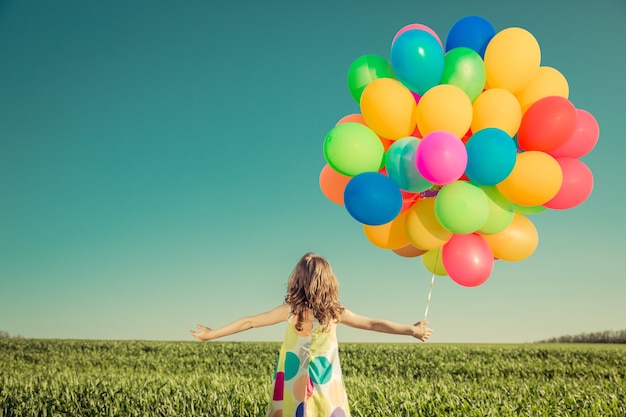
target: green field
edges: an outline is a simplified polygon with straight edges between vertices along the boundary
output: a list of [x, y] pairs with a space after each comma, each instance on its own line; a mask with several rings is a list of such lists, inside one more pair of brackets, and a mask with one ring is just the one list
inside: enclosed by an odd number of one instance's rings
[[[0, 339], [0, 416], [263, 416], [269, 395], [273, 370], [279, 347], [278, 343], [106, 341]], [[353, 416], [547, 416], [626, 416], [626, 345], [576, 345], [538, 344], [516, 345], [392, 344], [348, 344], [341, 345], [342, 364]]]

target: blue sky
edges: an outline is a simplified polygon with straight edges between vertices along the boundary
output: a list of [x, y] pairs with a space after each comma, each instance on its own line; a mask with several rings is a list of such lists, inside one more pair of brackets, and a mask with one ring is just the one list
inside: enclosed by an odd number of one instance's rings
[[[624, 128], [626, 5], [622, 0], [500, 2], [495, 0], [431, 2], [320, 1], [316, 2], [99, 1], [8, 1], [0, 5], [0, 330], [35, 338], [75, 338], [189, 340], [187, 331], [197, 322], [216, 327], [241, 316], [267, 310], [283, 302], [286, 278], [301, 255], [311, 250], [329, 258], [339, 279], [343, 304], [357, 313], [410, 323], [423, 317], [431, 277], [418, 258], [406, 259], [372, 245], [344, 208], [328, 201], [319, 190], [318, 175], [325, 162], [322, 150], [323, 137], [342, 116], [359, 111], [347, 87], [347, 71], [354, 58], [371, 53], [388, 57], [392, 38], [401, 27], [415, 22], [430, 26], [444, 41], [449, 28], [461, 17], [476, 14], [489, 20], [497, 31], [515, 26], [529, 30], [540, 43], [543, 64], [555, 67], [568, 79], [571, 102], [595, 115], [601, 130], [598, 146], [582, 159], [594, 173], [595, 187], [587, 202], [570, 210], [545, 212], [531, 217], [539, 232], [539, 245], [532, 257], [516, 263], [498, 261], [487, 283], [474, 288], [461, 287], [446, 277], [436, 278], [429, 313], [434, 342], [528, 342], [561, 335], [626, 328], [626, 277], [623, 271], [625, 144]], [[340, 338], [347, 341], [408, 341], [404, 338], [341, 328]], [[235, 335], [228, 340], [281, 340], [282, 325]]]

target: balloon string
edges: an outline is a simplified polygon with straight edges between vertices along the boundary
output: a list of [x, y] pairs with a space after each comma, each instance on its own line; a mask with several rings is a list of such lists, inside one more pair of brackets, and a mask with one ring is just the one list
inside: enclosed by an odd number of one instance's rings
[[427, 318], [428, 313], [431, 300], [432, 291], [435, 279], [435, 274], [433, 274], [432, 277], [430, 285], [429, 293], [428, 294], [427, 303], [424, 316], [424, 320], [428, 319]]
[[431, 280], [428, 296], [427, 301], [427, 303], [424, 316], [424, 320], [427, 320], [428, 313], [431, 300], [432, 291], [435, 279], [435, 272], [437, 271], [437, 267], [439, 259], [441, 253], [441, 249], [438, 249], [436, 254], [435, 263], [433, 274]]

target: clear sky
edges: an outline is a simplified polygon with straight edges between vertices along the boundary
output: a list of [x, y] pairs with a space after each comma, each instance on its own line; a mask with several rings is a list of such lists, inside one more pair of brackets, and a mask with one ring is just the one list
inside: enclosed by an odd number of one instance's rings
[[[322, 150], [324, 136], [342, 116], [360, 111], [347, 88], [347, 70], [354, 59], [368, 52], [388, 57], [393, 35], [406, 24], [421, 23], [433, 28], [444, 41], [449, 28], [464, 15], [480, 15], [490, 21], [497, 31], [515, 26], [529, 30], [541, 45], [542, 64], [556, 67], [568, 79], [572, 104], [593, 114], [602, 129], [597, 147], [582, 159], [594, 171], [595, 187], [587, 202], [570, 210], [545, 212], [531, 217], [539, 232], [539, 247], [531, 257], [519, 262], [498, 261], [487, 283], [471, 289], [457, 285], [447, 277], [436, 278], [428, 317], [434, 330], [431, 342], [527, 342], [568, 334], [626, 328], [625, 220], [624, 209], [626, 94], [626, 3], [622, 0], [574, 0], [502, 2], [498, 0], [400, 1], [233, 2], [140, 0], [136, 1], [0, 1], [0, 330], [35, 338], [70, 338], [191, 340], [187, 332], [197, 321], [214, 328], [241, 316], [268, 310], [282, 302], [288, 275], [303, 252], [313, 251], [329, 258], [339, 279], [343, 303], [355, 312], [410, 323], [423, 318], [431, 276], [419, 258], [403, 258], [371, 244], [344, 208], [325, 199], [318, 186], [318, 175], [325, 162]], [[409, 341], [401, 337], [340, 329], [343, 341]], [[232, 336], [227, 340], [282, 340], [282, 325]]]

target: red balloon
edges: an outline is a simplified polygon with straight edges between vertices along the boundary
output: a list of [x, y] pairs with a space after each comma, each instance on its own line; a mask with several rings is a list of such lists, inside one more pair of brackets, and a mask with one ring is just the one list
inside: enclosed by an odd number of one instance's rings
[[595, 146], [599, 138], [599, 125], [593, 115], [586, 111], [581, 109], [577, 109], [577, 125], [572, 135], [565, 144], [549, 152], [549, 154], [556, 158], [565, 157], [576, 158], [580, 158], [590, 152]]
[[563, 173], [563, 182], [557, 194], [550, 200], [543, 205], [551, 209], [568, 209], [577, 206], [586, 200], [591, 193], [594, 183], [592, 172], [584, 163], [577, 159], [573, 158], [555, 158], [559, 164]]
[[442, 249], [442, 262], [445, 269], [451, 279], [462, 286], [471, 287], [477, 286], [485, 282], [489, 277], [493, 269], [494, 261], [494, 256], [490, 247], [484, 238], [477, 234], [454, 234], [447, 243], [445, 243]]
[[405, 211], [411, 207], [421, 198], [421, 194], [419, 193], [413, 193], [403, 190], [401, 190], [403, 203], [402, 206], [401, 211]]
[[521, 122], [518, 132], [518, 142], [521, 149], [526, 150], [533, 150], [547, 152], [551, 151], [565, 144], [575, 131], [577, 124], [577, 112], [575, 107], [568, 99], [558, 96], [549, 96], [538, 100], [530, 106], [523, 116]]

